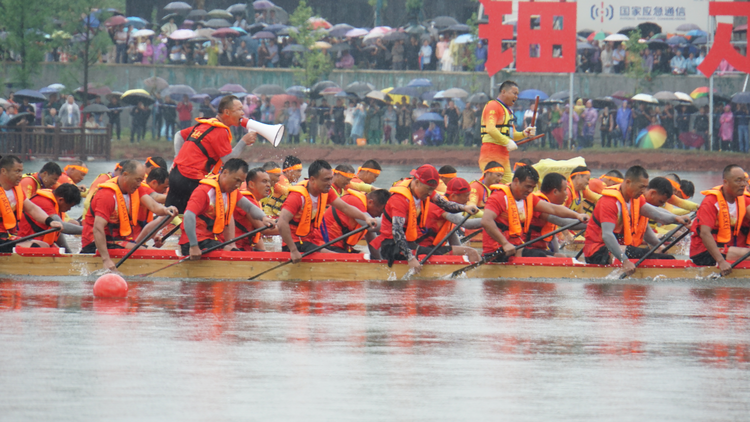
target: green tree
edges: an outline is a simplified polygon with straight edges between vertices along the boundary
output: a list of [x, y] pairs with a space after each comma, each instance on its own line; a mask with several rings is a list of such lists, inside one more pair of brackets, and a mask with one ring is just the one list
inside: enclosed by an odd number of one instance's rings
[[638, 42], [642, 36], [641, 31], [638, 29], [630, 33], [629, 40], [625, 42], [627, 53], [627, 62], [626, 75], [636, 81], [635, 93], [641, 92], [649, 81], [650, 83], [650, 76], [643, 67], [642, 53], [648, 46], [647, 44]]
[[302, 85], [310, 87], [315, 83], [320, 80], [321, 76], [326, 75], [333, 69], [333, 63], [328, 53], [320, 49], [314, 48], [317, 38], [316, 33], [310, 25], [309, 20], [313, 15], [312, 8], [308, 6], [305, 0], [302, 0], [289, 19], [290, 25], [298, 28], [298, 32], [289, 36], [296, 42], [309, 50], [301, 55], [299, 62], [301, 66], [300, 71], [295, 73], [295, 76]]
[[51, 22], [46, 14], [39, 12], [53, 8], [53, 2], [49, 0], [36, 0], [31, 8], [24, 0], [0, 0], [0, 25], [6, 28], [7, 36], [1, 43], [6, 55], [10, 55], [19, 61], [19, 66], [15, 67], [14, 82], [25, 88], [31, 86], [33, 76], [39, 73], [39, 64], [43, 61], [45, 49], [45, 33], [51, 28]]

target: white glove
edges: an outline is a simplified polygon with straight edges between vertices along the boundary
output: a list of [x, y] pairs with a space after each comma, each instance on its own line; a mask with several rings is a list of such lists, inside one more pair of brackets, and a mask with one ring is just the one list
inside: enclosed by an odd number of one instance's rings
[[517, 144], [512, 140], [510, 140], [506, 147], [509, 152], [512, 151], [517, 150], [518, 148]]
[[534, 126], [530, 127], [528, 127], [528, 128], [524, 130], [524, 135], [527, 137], [532, 137], [536, 135], [536, 127]]

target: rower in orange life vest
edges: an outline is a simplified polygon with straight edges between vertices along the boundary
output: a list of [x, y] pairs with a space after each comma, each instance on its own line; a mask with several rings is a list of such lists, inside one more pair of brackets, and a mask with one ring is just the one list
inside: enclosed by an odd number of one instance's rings
[[257, 138], [256, 132], [250, 131], [232, 148], [231, 146], [232, 138], [230, 127], [239, 125], [244, 126], [248, 120], [243, 117], [242, 103], [234, 95], [228, 95], [221, 99], [218, 108], [218, 114], [216, 118], [206, 119], [197, 119], [198, 124], [190, 128], [185, 129], [175, 134], [174, 143], [176, 155], [170, 175], [170, 188], [166, 201], [166, 206], [176, 206], [180, 213], [184, 211], [192, 192], [196, 189], [207, 174], [218, 171], [224, 162], [232, 158], [241, 156], [245, 147], [254, 144]]
[[178, 213], [175, 207], [166, 207], [156, 202], [149, 194], [150, 190], [142, 185], [145, 178], [145, 165], [135, 160], [126, 160], [121, 163], [121, 175], [101, 184], [93, 198], [85, 219], [81, 241], [82, 249], [80, 253], [85, 254], [93, 254], [98, 251], [101, 256], [104, 268], [111, 271], [115, 269], [115, 265], [109, 254], [108, 249], [131, 249], [144, 236], [149, 233], [161, 223], [161, 219], [155, 219], [145, 227], [137, 238], [133, 238], [134, 229], [142, 206], [159, 216], [166, 216], [171, 219]]
[[372, 242], [372, 246], [380, 249], [381, 258], [387, 260], [390, 267], [395, 260], [406, 260], [411, 270], [416, 272], [420, 271], [422, 266], [416, 256], [422, 254], [427, 254], [432, 248], [419, 247], [420, 237], [425, 236], [429, 215], [428, 211], [431, 203], [450, 213], [467, 212], [473, 215], [479, 211], [475, 205], [463, 205], [449, 201], [435, 192], [439, 182], [439, 175], [435, 167], [426, 164], [411, 172], [412, 178], [408, 178], [398, 182], [390, 189], [391, 195], [385, 208], [381, 225], [381, 234]]
[[[63, 224], [63, 233], [78, 235], [82, 234], [82, 227], [77, 224], [64, 223], [63, 220], [65, 213], [75, 206], [80, 204], [81, 200], [81, 193], [77, 186], [68, 183], [64, 183], [53, 190], [45, 189], [38, 190], [34, 196], [29, 200], [43, 210], [49, 216], [48, 221], [56, 221]], [[47, 230], [51, 228], [47, 222], [43, 223], [37, 222], [30, 214], [28, 209], [24, 209], [23, 218], [20, 220], [18, 233], [19, 237], [24, 237]], [[64, 248], [67, 253], [70, 253], [70, 249], [67, 243], [65, 236], [61, 236], [59, 232], [53, 232], [45, 235], [36, 237], [35, 239], [48, 245]]]
[[744, 194], [747, 184], [747, 180], [743, 168], [733, 164], [725, 167], [723, 174], [723, 185], [701, 192], [705, 196], [698, 209], [696, 217], [691, 227], [692, 234], [690, 248], [690, 258], [694, 264], [702, 266], [718, 266], [722, 276], [730, 275], [732, 266], [726, 261], [735, 261], [748, 252], [747, 232], [742, 230], [743, 223], [747, 221], [750, 216], [750, 201]]
[[445, 195], [447, 190], [447, 186], [449, 182], [457, 177], [457, 170], [453, 166], [447, 165], [443, 165], [438, 171], [440, 179], [438, 187], [435, 191], [441, 194], [441, 195]]
[[62, 173], [59, 165], [53, 162], [47, 162], [38, 173], [24, 175], [19, 184], [26, 198], [32, 198], [38, 189], [52, 189], [57, 183]]
[[601, 195], [593, 192], [588, 188], [591, 172], [586, 166], [579, 166], [573, 169], [568, 179], [568, 197], [566, 201], [565, 206], [577, 212], [590, 214], [593, 210], [594, 206], [599, 199]]
[[[163, 197], [169, 187], [169, 175], [165, 168], [154, 168], [146, 175], [146, 181], [142, 184], [143, 190], [158, 203], [162, 203], [159, 197]], [[134, 227], [132, 237], [137, 238], [146, 226], [153, 221], [153, 214], [147, 207], [140, 207], [137, 219], [137, 223]], [[162, 247], [161, 239], [155, 236], [155, 247]]]
[[[348, 188], [340, 198], [344, 202], [364, 213], [374, 218], [380, 217], [390, 196], [389, 192], [384, 189], [376, 189], [367, 194]], [[320, 229], [322, 240], [326, 243], [360, 227], [364, 222], [356, 220], [329, 206], [324, 215]], [[329, 251], [340, 253], [360, 253], [352, 247], [365, 237], [372, 257], [377, 259], [380, 253], [368, 244], [376, 237], [373, 232], [360, 232], [346, 239], [333, 244], [327, 247]]]
[[[17, 236], [19, 222], [24, 218], [24, 214], [28, 215], [38, 224], [45, 224], [51, 227], [63, 227], [62, 223], [55, 221], [37, 205], [25, 197], [19, 183], [23, 174], [23, 162], [15, 155], [5, 155], [0, 160], [0, 206], [0, 253], [12, 253], [13, 245], [3, 247], [3, 243], [14, 240]], [[49, 246], [40, 241], [32, 240], [16, 244], [21, 247], [30, 247], [35, 244], [44, 247]]]
[[[542, 221], [564, 224], [576, 220], [584, 222], [588, 219], [587, 215], [577, 213], [561, 205], [557, 205], [544, 199], [544, 195], [531, 195], [539, 181], [539, 174], [533, 166], [522, 166], [516, 170], [510, 185], [495, 185], [489, 186], [493, 191], [485, 207], [482, 225], [486, 232], [483, 238], [483, 253], [488, 254], [501, 250], [505, 252], [494, 261], [501, 262], [507, 262], [510, 256], [535, 257], [546, 257], [552, 254], [538, 247], [516, 249], [517, 246], [533, 238], [533, 231], [543, 227]], [[557, 220], [549, 216], [557, 216], [563, 219]]]
[[[302, 164], [299, 158], [290, 155], [284, 158], [281, 173], [277, 176], [278, 180], [273, 185], [272, 190], [270, 195], [261, 201], [264, 211], [267, 215], [276, 217], [280, 214], [282, 206], [288, 195], [290, 187], [296, 184], [301, 177], [302, 173]], [[266, 163], [265, 168], [276, 163]], [[267, 169], [267, 173], [273, 170]]]
[[694, 187], [691, 182], [684, 180], [686, 189], [693, 188], [690, 196], [683, 191], [683, 182], [677, 174], [673, 173], [670, 173], [664, 176], [669, 181], [673, 188], [674, 195], [669, 199], [668, 204], [664, 207], [669, 211], [679, 215], [683, 215], [698, 209], [698, 204], [688, 200], [694, 193]]
[[[482, 145], [479, 158], [479, 167], [482, 172], [490, 161], [495, 161], [501, 164], [504, 169], [511, 169], [510, 163], [509, 152], [518, 149], [515, 141], [528, 137], [536, 136], [536, 127], [529, 127], [521, 132], [516, 131], [514, 125], [515, 119], [512, 109], [518, 98], [519, 89], [517, 84], [513, 81], [507, 80], [500, 85], [498, 98], [488, 102], [483, 111], [481, 121]], [[501, 183], [508, 184], [513, 180], [511, 171], [506, 171]]]
[[471, 191], [468, 204], [475, 205], [482, 211], [491, 193], [489, 187], [496, 184], [500, 184], [504, 177], [505, 170], [497, 161], [491, 161], [485, 165], [482, 177], [478, 180], [472, 181], [470, 185]]
[[[639, 247], [644, 240], [651, 246], [658, 244], [659, 240], [648, 224], [649, 219], [665, 224], [689, 224], [689, 219], [685, 216], [677, 216], [647, 203], [643, 195], [648, 185], [648, 173], [641, 166], [633, 166], [627, 171], [622, 184], [609, 187], [602, 191], [602, 196], [597, 203], [587, 227], [583, 252], [588, 264], [610, 265], [614, 257], [622, 262], [623, 271], [628, 275], [635, 273], [635, 265], [629, 260], [642, 258], [648, 250]], [[671, 255], [657, 253], [650, 256], [653, 259], [674, 259]]]
[[381, 173], [382, 169], [379, 163], [374, 160], [367, 160], [358, 169], [355, 176], [351, 181], [349, 187], [360, 192], [368, 193], [376, 189], [373, 185]]
[[63, 168], [62, 173], [57, 182], [54, 186], [53, 189], [64, 183], [72, 184], [77, 186], [81, 192], [87, 192], [86, 185], [80, 184], [88, 173], [89, 170], [84, 162], [80, 161], [77, 161], [72, 164], [67, 165]]
[[[212, 247], [235, 238], [235, 225], [234, 214], [237, 207], [241, 208], [252, 218], [260, 221], [269, 228], [274, 226], [273, 220], [265, 215], [262, 210], [240, 194], [239, 188], [245, 182], [248, 171], [248, 166], [246, 162], [236, 157], [227, 161], [222, 168], [218, 176], [211, 176], [201, 180], [199, 187], [195, 189], [188, 202], [184, 216], [182, 228], [182, 234], [179, 241], [183, 255], [189, 255], [191, 260], [201, 259], [202, 250]], [[229, 251], [237, 247], [233, 244], [229, 244], [223, 248]]]
[[[261, 168], [253, 168], [248, 171], [246, 178], [245, 186], [240, 188], [240, 194], [258, 208], [262, 208], [257, 198], [265, 198], [271, 193], [271, 181], [269, 175]], [[234, 215], [235, 223], [235, 237], [238, 237], [245, 233], [261, 227], [264, 225], [262, 221], [251, 217], [247, 212], [240, 207], [235, 207]], [[245, 251], [265, 251], [264, 242], [261, 241], [261, 236], [268, 236], [277, 235], [279, 231], [275, 228], [271, 228], [257, 234], [251, 238], [243, 238], [235, 243], [236, 248]]]
[[[308, 169], [309, 180], [291, 188], [289, 195], [283, 205], [278, 221], [278, 226], [284, 245], [282, 250], [290, 252], [292, 261], [296, 263], [301, 260], [301, 252], [307, 252], [324, 243], [320, 232], [320, 228], [327, 206], [330, 205], [347, 217], [362, 221], [367, 225], [373, 228], [377, 228], [377, 221], [356, 208], [341, 200], [332, 188], [333, 172], [330, 164], [323, 160], [315, 160]], [[322, 252], [330, 252], [324, 248]]]
[[122, 169], [122, 163], [126, 161], [124, 161], [116, 164], [114, 169], [112, 173], [103, 173], [98, 175], [96, 179], [92, 182], [90, 186], [83, 205], [84, 209], [82, 218], [84, 221], [88, 212], [92, 198], [98, 190], [100, 184], [110, 180], [121, 175]]
[[[445, 211], [434, 203], [429, 203], [428, 216], [425, 227], [426, 231], [419, 244], [422, 247], [430, 249], [438, 245], [453, 228], [463, 220], [463, 215], [450, 213]], [[445, 197], [448, 201], [463, 205], [468, 203], [471, 192], [469, 184], [464, 178], [455, 177], [448, 183]], [[460, 256], [464, 255], [468, 256], [469, 260], [474, 262], [482, 259], [474, 248], [462, 246], [457, 234], [453, 234], [448, 240], [448, 246], [440, 246], [433, 255], [443, 255], [450, 254]], [[481, 219], [469, 219], [461, 226], [466, 229], [481, 229]]]
[[345, 164], [341, 164], [336, 167], [333, 171], [334, 175], [333, 178], [332, 187], [339, 197], [345, 195], [350, 187], [351, 180], [355, 177], [354, 170], [350, 165]]

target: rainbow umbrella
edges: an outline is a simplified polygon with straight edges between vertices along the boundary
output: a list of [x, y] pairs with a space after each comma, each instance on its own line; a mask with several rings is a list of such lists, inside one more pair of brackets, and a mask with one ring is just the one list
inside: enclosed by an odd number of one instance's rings
[[[702, 87], [696, 88], [695, 90], [690, 93], [690, 97], [694, 99], [699, 99], [697, 98], [705, 97], [709, 95], [709, 88], [704, 86]], [[715, 93], [719, 92], [715, 89], [714, 90], [714, 94]]]
[[638, 148], [647, 149], [657, 149], [662, 147], [666, 140], [667, 136], [666, 130], [661, 125], [651, 125], [646, 128], [641, 130], [638, 135], [636, 141]]

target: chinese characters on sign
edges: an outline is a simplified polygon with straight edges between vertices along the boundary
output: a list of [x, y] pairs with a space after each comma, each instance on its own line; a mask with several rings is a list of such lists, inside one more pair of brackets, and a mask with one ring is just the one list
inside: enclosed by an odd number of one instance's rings
[[[737, 70], [746, 73], [750, 72], [750, 62], [746, 56], [740, 54], [731, 43], [732, 34], [733, 28], [732, 24], [724, 23], [719, 23], [716, 30], [714, 42], [705, 59], [697, 68], [704, 76], [709, 77], [716, 71], [723, 59]], [[750, 3], [742, 2], [711, 2], [709, 6], [709, 14], [712, 16], [744, 16], [750, 18]]]

